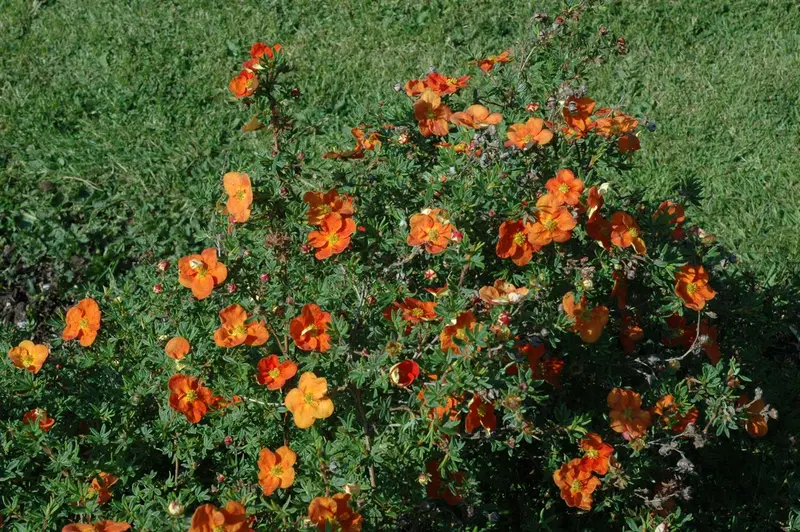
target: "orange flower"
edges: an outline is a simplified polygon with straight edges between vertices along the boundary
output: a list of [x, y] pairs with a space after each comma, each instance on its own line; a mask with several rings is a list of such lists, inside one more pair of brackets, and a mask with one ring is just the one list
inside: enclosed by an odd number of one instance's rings
[[628, 133], [630, 134], [625, 134], [620, 137], [617, 142], [618, 148], [621, 153], [627, 153], [637, 151], [641, 148], [639, 137], [634, 134]]
[[407, 240], [407, 244], [413, 246], [423, 245], [428, 253], [434, 254], [438, 254], [444, 251], [450, 243], [455, 227], [446, 219], [446, 212], [439, 209], [424, 208], [420, 213], [412, 215], [409, 220], [410, 230]]
[[258, 77], [251, 69], [246, 69], [241, 71], [238, 75], [231, 79], [229, 83], [229, 90], [233, 93], [236, 98], [242, 98], [252, 96], [259, 85]]
[[684, 305], [689, 308], [698, 311], [704, 308], [706, 302], [714, 298], [717, 293], [708, 285], [709, 277], [702, 265], [696, 266], [692, 266], [687, 264], [680, 268], [675, 277], [675, 293], [684, 301]]
[[661, 203], [656, 211], [653, 215], [653, 221], [657, 224], [665, 226], [675, 226], [671, 231], [671, 237], [677, 240], [685, 237], [685, 232], [682, 226], [686, 218], [684, 207], [668, 200]]
[[442, 136], [447, 135], [449, 131], [449, 120], [452, 112], [447, 105], [442, 104], [440, 96], [430, 89], [426, 89], [418, 100], [414, 103], [414, 114], [419, 126], [420, 132], [423, 136], [432, 136], [430, 135]]
[[293, 484], [295, 477], [294, 465], [296, 462], [297, 457], [296, 453], [286, 446], [282, 446], [274, 452], [267, 449], [261, 449], [258, 462], [259, 471], [258, 475], [259, 481], [265, 496], [270, 496], [279, 487], [285, 489], [289, 487]]
[[317, 528], [319, 532], [360, 532], [363, 524], [363, 519], [361, 515], [355, 512], [350, 508], [349, 503], [351, 498], [350, 494], [338, 493], [331, 497], [317, 497], [311, 501], [308, 510], [308, 518]]
[[308, 236], [309, 245], [317, 249], [315, 257], [320, 260], [326, 259], [333, 254], [338, 254], [344, 251], [350, 244], [351, 235], [355, 232], [356, 228], [355, 222], [350, 218], [343, 218], [334, 212], [324, 217], [321, 223], [320, 230], [311, 232]]
[[488, 108], [479, 104], [475, 104], [468, 107], [465, 111], [453, 113], [450, 118], [451, 122], [456, 125], [468, 127], [474, 129], [482, 129], [491, 125], [495, 125], [501, 122], [503, 117], [500, 113], [490, 113]]
[[501, 279], [497, 279], [492, 286], [484, 286], [479, 291], [480, 298], [489, 306], [498, 305], [514, 304], [522, 302], [530, 291], [524, 287], [517, 288], [513, 285]]
[[211, 408], [217, 404], [221, 398], [212, 394], [211, 390], [207, 388], [196, 378], [179, 374], [171, 376], [168, 384], [171, 394], [169, 398], [169, 405], [175, 410], [183, 414], [190, 423], [198, 423]]
[[266, 55], [268, 59], [273, 59], [276, 53], [280, 52], [282, 45], [276, 44], [271, 47], [261, 42], [257, 42], [252, 45], [250, 50], [250, 54], [251, 58], [257, 60], [261, 58]]
[[405, 388], [411, 385], [420, 374], [420, 368], [416, 361], [412, 360], [404, 360], [392, 366], [389, 373], [389, 377], [392, 384], [400, 388]]
[[[341, 152], [332, 151], [324, 154], [322, 158], [329, 159], [363, 159], [365, 150], [373, 151], [382, 145], [378, 132], [373, 132], [367, 137], [361, 128], [357, 127], [351, 129], [351, 133], [356, 141], [356, 145], [352, 150]], [[316, 222], [311, 225], [317, 225]]]
[[610, 236], [611, 244], [622, 248], [633, 247], [637, 254], [646, 254], [646, 246], [641, 237], [641, 231], [638, 224], [632, 216], [626, 213], [618, 211], [613, 214], [611, 220], [612, 231]]
[[25, 413], [22, 419], [25, 424], [34, 424], [38, 423], [39, 428], [44, 432], [49, 432], [56, 421], [52, 418], [48, 417], [47, 410], [36, 408]]
[[110, 500], [113, 494], [109, 489], [118, 482], [118, 477], [109, 473], [104, 472], [100, 472], [98, 476], [92, 480], [91, 485], [88, 490], [88, 495], [97, 494], [97, 504], [103, 504], [109, 500]]
[[536, 346], [529, 344], [523, 344], [518, 347], [519, 351], [526, 356], [530, 367], [532, 371], [532, 378], [535, 380], [543, 380], [557, 389], [561, 387], [560, 380], [560, 375], [564, 366], [564, 360], [555, 357], [551, 357], [543, 360], [546, 350], [545, 346], [540, 344]]
[[594, 127], [594, 122], [590, 119], [595, 107], [595, 101], [587, 97], [577, 98], [571, 95], [566, 101], [562, 111], [564, 119], [567, 125], [563, 130], [568, 137], [575, 138], [584, 138], [589, 131]]
[[236, 172], [228, 172], [223, 177], [224, 188], [229, 197], [226, 203], [227, 214], [229, 214], [233, 223], [242, 223], [249, 219], [251, 212], [251, 206], [253, 199], [251, 184], [248, 174]]
[[622, 324], [620, 332], [620, 341], [626, 354], [632, 354], [636, 347], [636, 345], [644, 339], [644, 332], [637, 322], [634, 316], [628, 313], [623, 313]]
[[533, 117], [528, 119], [525, 123], [517, 123], [513, 124], [508, 128], [507, 135], [508, 141], [504, 144], [508, 147], [515, 146], [520, 149], [526, 149], [534, 145], [546, 145], [553, 139], [553, 132], [546, 128], [543, 119]]
[[596, 488], [600, 485], [600, 480], [592, 474], [591, 470], [584, 470], [581, 466], [582, 459], [575, 459], [563, 465], [560, 469], [555, 471], [553, 475], [553, 479], [555, 483], [561, 490], [561, 497], [569, 507], [576, 507], [582, 510], [590, 511], [593, 500], [592, 494]]
[[467, 87], [467, 82], [471, 76], [464, 76], [457, 78], [445, 76], [437, 72], [432, 72], [425, 78], [425, 86], [439, 96], [443, 96], [456, 93], [458, 89]]
[[660, 416], [662, 425], [669, 427], [674, 434], [682, 434], [686, 429], [690, 423], [696, 423], [699, 416], [699, 412], [697, 408], [692, 406], [683, 414], [680, 413], [680, 405], [676, 403], [672, 395], [668, 394], [657, 401], [655, 405], [651, 410], [652, 415], [656, 415]]
[[604, 203], [604, 199], [600, 190], [597, 186], [593, 186], [588, 191], [585, 204], [579, 204], [578, 207], [579, 211], [586, 213], [588, 220], [592, 220]]
[[534, 244], [532, 240], [533, 228], [533, 224], [521, 220], [509, 220], [502, 223], [499, 229], [499, 239], [495, 249], [499, 258], [511, 258], [514, 263], [518, 266], [523, 266], [529, 263], [533, 254], [541, 249], [541, 246]]
[[479, 395], [475, 394], [469, 404], [469, 410], [465, 420], [465, 430], [469, 433], [474, 432], [479, 426], [490, 432], [496, 429], [497, 422], [494, 405], [490, 402], [484, 402]]
[[537, 212], [536, 216], [537, 220], [532, 226], [529, 235], [530, 242], [535, 246], [541, 247], [554, 242], [564, 242], [570, 239], [572, 235], [571, 231], [577, 224], [577, 222], [564, 205], [559, 202], [555, 197], [550, 194], [546, 194], [537, 201]]
[[277, 390], [283, 387], [286, 381], [294, 377], [297, 371], [297, 367], [294, 362], [287, 360], [281, 363], [277, 355], [273, 354], [268, 357], [261, 359], [258, 364], [258, 370], [257, 381], [262, 385], [266, 385], [269, 390]]
[[511, 60], [510, 54], [510, 50], [507, 50], [498, 55], [493, 55], [481, 60], [476, 61], [474, 62], [484, 73], [488, 73], [493, 69], [496, 64], [509, 63]]
[[324, 193], [315, 191], [306, 192], [302, 200], [309, 205], [309, 209], [307, 215], [307, 220], [310, 225], [319, 226], [326, 217], [331, 213], [335, 213], [344, 218], [352, 217], [354, 213], [353, 198], [348, 195], [339, 195], [336, 188]]
[[[427, 417], [432, 420], [439, 420], [448, 419], [451, 421], [460, 421], [461, 418], [459, 410], [459, 406], [462, 401], [463, 397], [458, 397], [450, 396], [446, 397], [444, 406], [427, 406], [424, 393], [424, 387], [417, 393], [417, 398], [424, 407], [428, 408]], [[439, 377], [435, 375], [428, 375], [428, 377], [435, 380]]]
[[35, 344], [29, 340], [24, 340], [16, 347], [9, 350], [8, 354], [9, 358], [14, 366], [21, 369], [25, 369], [35, 374], [40, 371], [49, 354], [47, 346], [40, 344]]
[[62, 333], [62, 340], [69, 341], [77, 338], [81, 346], [87, 347], [92, 345], [100, 328], [101, 314], [100, 308], [94, 299], [90, 298], [85, 298], [76, 305], [69, 309], [66, 315], [66, 326]]
[[255, 320], [245, 323], [248, 317], [246, 312], [239, 304], [232, 304], [219, 312], [221, 323], [221, 327], [214, 332], [214, 339], [217, 346], [225, 348], [229, 348], [237, 346], [243, 343], [250, 346], [259, 346], [264, 344], [269, 338], [269, 334], [265, 326], [264, 320]]
[[443, 486], [443, 478], [439, 470], [440, 461], [430, 461], [426, 463], [426, 471], [429, 476], [429, 481], [426, 487], [426, 494], [429, 499], [441, 499], [451, 506], [457, 505], [462, 499], [459, 488], [464, 482], [465, 473], [461, 471], [457, 472], [450, 472], [448, 475], [449, 482], [447, 486]]
[[641, 395], [631, 390], [625, 390], [618, 388], [614, 388], [609, 394], [607, 399], [608, 405], [611, 409], [610, 415], [611, 425], [611, 429], [621, 434], [626, 440], [630, 440], [638, 438], [646, 434], [647, 430], [651, 423], [651, 416], [650, 412], [641, 408]]
[[583, 470], [593, 472], [603, 476], [608, 472], [610, 456], [613, 454], [613, 446], [603, 442], [601, 437], [595, 433], [589, 433], [580, 441], [580, 447], [585, 452], [584, 456], [580, 461], [580, 466]]
[[614, 280], [614, 284], [612, 289], [611, 296], [616, 298], [617, 305], [618, 310], [624, 310], [627, 305], [627, 279], [626, 274], [621, 271], [615, 271], [611, 274]]
[[93, 523], [76, 523], [65, 525], [60, 532], [125, 532], [131, 529], [131, 525], [126, 522], [117, 522], [109, 520], [104, 520]]
[[322, 377], [317, 377], [313, 372], [306, 372], [301, 376], [297, 388], [290, 390], [285, 399], [285, 406], [293, 415], [296, 426], [302, 429], [309, 428], [318, 419], [325, 419], [332, 414], [334, 407], [332, 400], [327, 397], [327, 380]]
[[460, 347], [455, 343], [454, 339], [458, 339], [463, 343], [469, 343], [467, 331], [474, 331], [476, 327], [477, 322], [473, 312], [470, 310], [461, 313], [454, 322], [449, 325], [445, 326], [440, 335], [440, 346], [443, 352], [447, 352], [452, 351], [457, 354], [461, 353]]
[[402, 320], [409, 322], [409, 326], [428, 321], [436, 320], [437, 316], [435, 309], [437, 302], [424, 302], [416, 298], [406, 297], [402, 302], [396, 301], [390, 306], [385, 309], [383, 313], [384, 318], [392, 321], [392, 314], [400, 312]]
[[570, 169], [561, 169], [554, 178], [548, 180], [545, 186], [558, 204], [578, 205], [582, 192], [583, 194], [584, 186], [582, 180], [578, 179]]
[[329, 313], [322, 311], [319, 306], [312, 304], [305, 304], [301, 311], [301, 314], [290, 321], [290, 334], [298, 348], [305, 351], [313, 351], [326, 352], [330, 347], [330, 335], [326, 333], [328, 325], [331, 321], [331, 317]]
[[703, 349], [713, 365], [717, 365], [721, 358], [721, 354], [717, 339], [717, 329], [716, 325], [710, 326], [707, 320], [703, 320], [700, 325], [699, 333], [700, 335], [700, 345]]
[[600, 215], [596, 215], [587, 221], [586, 226], [587, 235], [591, 238], [596, 241], [607, 251], [611, 251], [612, 247], [611, 242], [611, 236], [613, 229], [611, 223]]
[[235, 501], [229, 501], [224, 508], [218, 508], [211, 504], [205, 504], [198, 507], [193, 514], [190, 527], [189, 532], [252, 532], [250, 525], [253, 519], [247, 516], [245, 507], [241, 504]]
[[216, 248], [206, 248], [201, 254], [182, 257], [178, 263], [179, 283], [183, 286], [192, 290], [192, 294], [199, 300], [204, 299], [210, 295], [214, 287], [224, 282], [227, 277], [227, 269], [225, 265], [217, 260]]
[[749, 396], [742, 394], [737, 401], [737, 407], [744, 408], [747, 416], [746, 420], [742, 422], [749, 435], [754, 438], [763, 438], [768, 432], [768, 426], [767, 419], [762, 413], [768, 406], [762, 398], [751, 402]]
[[426, 89], [426, 84], [425, 80], [411, 79], [404, 84], [404, 89], [406, 93], [409, 97], [415, 98], [421, 95]]
[[570, 291], [562, 298], [562, 305], [567, 316], [575, 320], [574, 329], [580, 336], [583, 341], [589, 343], [595, 343], [600, 337], [604, 327], [607, 323], [609, 318], [609, 312], [607, 307], [601, 306], [589, 309], [587, 305], [587, 299], [582, 295], [580, 303], [576, 304], [574, 300], [574, 294]]
[[623, 113], [617, 112], [611, 113], [606, 109], [598, 110], [598, 114], [605, 114], [607, 115], [595, 121], [594, 129], [595, 133], [601, 136], [606, 137], [621, 135], [634, 131], [638, 126], [638, 120], [631, 116]]
[[674, 314], [666, 319], [666, 323], [670, 330], [670, 333], [662, 338], [662, 343], [668, 347], [674, 347], [679, 346], [685, 349], [689, 349], [694, 342], [695, 336], [695, 330], [687, 325], [685, 318], [677, 314]]
[[165, 347], [165, 352], [168, 357], [177, 360], [183, 359], [190, 350], [190, 344], [186, 338], [179, 336], [173, 338], [168, 341]]

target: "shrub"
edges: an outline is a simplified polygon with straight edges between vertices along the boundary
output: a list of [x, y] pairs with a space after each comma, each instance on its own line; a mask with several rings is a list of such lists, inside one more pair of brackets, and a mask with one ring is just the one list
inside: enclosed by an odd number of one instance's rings
[[[733, 441], [765, 436], [776, 414], [742, 371], [747, 329], [759, 322], [747, 315], [737, 288], [738, 271], [723, 248], [686, 218], [680, 196], [653, 203], [612, 184], [635, 160], [647, 121], [592, 101], [579, 82], [589, 64], [552, 52], [566, 21], [556, 20], [524, 47], [471, 62], [467, 76], [430, 72], [404, 84], [351, 132], [356, 146], [321, 152], [302, 108], [283, 48], [258, 43], [228, 88], [242, 106], [243, 133], [266, 156], [264, 165], [223, 174], [205, 248], [162, 260], [88, 296], [49, 321], [54, 335], [12, 345], [2, 378], [4, 412], [2, 512], [10, 526], [48, 529], [72, 523], [104, 522], [105, 529], [170, 530], [265, 529], [511, 529], [606, 527], [654, 530], [680, 527], [694, 518], [685, 508], [705, 479], [695, 472]], [[603, 52], [625, 48], [601, 39], [591, 45]]]

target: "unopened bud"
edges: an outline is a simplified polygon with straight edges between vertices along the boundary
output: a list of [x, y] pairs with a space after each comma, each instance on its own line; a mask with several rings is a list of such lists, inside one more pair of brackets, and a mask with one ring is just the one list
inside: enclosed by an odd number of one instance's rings
[[179, 516], [183, 514], [184, 510], [184, 506], [177, 501], [171, 501], [168, 506], [168, 513], [172, 516]]

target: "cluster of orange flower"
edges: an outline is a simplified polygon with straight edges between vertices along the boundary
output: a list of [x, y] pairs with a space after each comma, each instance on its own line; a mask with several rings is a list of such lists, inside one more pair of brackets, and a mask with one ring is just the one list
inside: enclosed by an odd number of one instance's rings
[[237, 99], [252, 96], [255, 92], [259, 85], [257, 72], [265, 68], [264, 63], [270, 64], [283, 47], [279, 44], [269, 46], [260, 42], [253, 44], [250, 50], [250, 59], [243, 63], [243, 70], [229, 82], [229, 89]]
[[325, 193], [309, 191], [304, 196], [304, 200], [309, 206], [307, 217], [309, 225], [318, 226], [318, 230], [311, 232], [308, 237], [308, 242], [310, 246], [316, 249], [315, 257], [321, 260], [342, 252], [350, 246], [351, 236], [357, 228], [352, 218], [354, 213], [353, 200], [352, 196], [340, 195], [334, 189]]
[[600, 484], [600, 480], [593, 474], [603, 475], [607, 473], [612, 459], [613, 449], [611, 445], [604, 443], [599, 435], [594, 433], [589, 433], [580, 442], [580, 446], [584, 453], [583, 457], [574, 459], [566, 463], [559, 469], [554, 472], [553, 477], [554, 482], [561, 489], [561, 496], [568, 506], [586, 510], [590, 510], [593, 500], [593, 493]]
[[638, 126], [638, 120], [631, 116], [624, 113], [606, 108], [595, 110], [596, 102], [589, 97], [573, 97], [567, 99], [563, 107], [562, 113], [566, 126], [562, 128], [562, 132], [569, 138], [576, 139], [585, 138], [590, 131], [602, 137], [616, 137], [618, 148], [622, 154], [640, 150], [640, 141], [634, 132]]

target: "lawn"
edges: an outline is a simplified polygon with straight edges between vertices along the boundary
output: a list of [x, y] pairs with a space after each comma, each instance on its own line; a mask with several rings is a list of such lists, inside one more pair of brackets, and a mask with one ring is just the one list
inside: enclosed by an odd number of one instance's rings
[[[530, 21], [536, 11], [553, 12], [565, 2], [435, 1], [338, 1], [332, 8], [311, 1], [274, 2], [64, 0], [40, 1], [0, 0], [0, 213], [0, 320], [30, 330], [43, 325], [55, 308], [62, 309], [87, 287], [123, 280], [135, 266], [197, 251], [213, 240], [220, 179], [224, 172], [243, 168], [269, 171], [271, 147], [265, 135], [241, 141], [242, 113], [226, 86], [253, 41], [281, 42], [292, 65], [309, 127], [307, 143], [317, 151], [350, 144], [349, 128], [374, 115], [381, 100], [393, 97], [394, 86], [433, 68], [456, 74], [469, 60], [499, 52], [533, 36]], [[632, 2], [601, 0], [590, 2], [582, 24], [625, 39], [626, 54], [594, 67], [586, 81], [589, 95], [605, 105], [618, 105], [653, 122], [656, 130], [644, 137], [633, 168], [615, 188], [646, 191], [651, 200], [669, 196], [673, 190], [699, 190], [701, 199], [686, 210], [690, 218], [719, 239], [765, 285], [791, 281], [800, 271], [800, 183], [795, 166], [800, 159], [800, 8], [791, 0], [709, 2], [702, 0]], [[782, 434], [768, 443], [765, 465], [753, 489], [772, 502], [757, 516], [784, 523], [798, 492], [786, 468], [798, 454], [788, 437], [797, 433], [798, 394], [795, 390], [776, 405], [786, 420]], [[798, 357], [796, 351], [756, 370], [756, 379], [773, 382], [777, 390], [792, 390]], [[758, 468], [765, 455], [753, 455], [745, 468], [733, 468], [720, 485], [747, 486], [741, 470]], [[0, 339], [5, 341], [13, 329], [4, 326]], [[796, 367], [785, 370], [784, 360], [792, 360]], [[797, 316], [783, 315], [787, 325]]]

